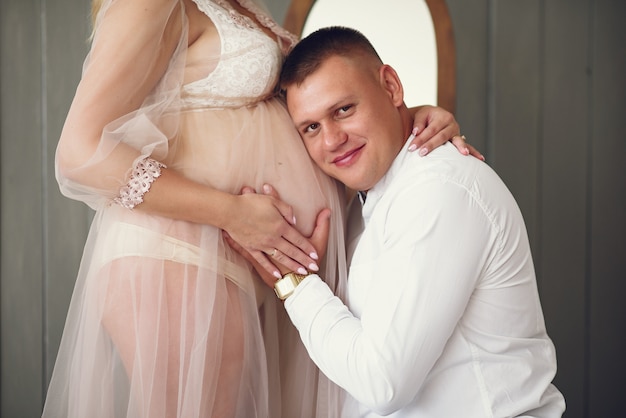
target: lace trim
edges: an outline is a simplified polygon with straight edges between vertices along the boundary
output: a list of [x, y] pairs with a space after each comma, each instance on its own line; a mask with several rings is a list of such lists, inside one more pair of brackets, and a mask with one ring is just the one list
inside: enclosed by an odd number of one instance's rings
[[[255, 4], [249, 0], [236, 0], [240, 5], [252, 13], [256, 18], [260, 24], [269, 29], [277, 36], [277, 40], [284, 54], [288, 52], [298, 40], [297, 36], [288, 31], [281, 26], [271, 17], [265, 13]], [[230, 16], [236, 22], [245, 27], [252, 28], [258, 28], [257, 24], [247, 16], [242, 15], [234, 9], [233, 5], [227, 0], [214, 0], [214, 2], [229, 12]]]
[[214, 0], [216, 4], [217, 4], [227, 11], [229, 14], [231, 19], [237, 24], [243, 27], [250, 29], [256, 29], [259, 27], [254, 24], [253, 20], [248, 17], [237, 12], [234, 8], [228, 1], [224, 0]]
[[298, 37], [285, 29], [272, 18], [265, 13], [255, 4], [249, 0], [238, 0], [241, 5], [252, 12], [256, 16], [260, 23], [269, 29], [278, 36], [279, 40], [287, 41], [287, 45], [281, 45], [286, 50], [283, 52], [287, 53], [298, 41]]
[[[204, 107], [219, 108], [236, 108], [252, 105], [273, 96], [283, 56], [279, 46], [254, 20], [235, 11], [229, 3], [222, 0], [193, 0], [199, 9], [212, 20], [219, 34], [221, 50], [217, 64], [207, 76], [184, 85], [181, 98], [185, 109], [196, 109]], [[218, 2], [223, 1], [224, 7]], [[238, 24], [237, 18], [242, 19]], [[248, 22], [251, 26], [243, 23]], [[233, 13], [228, 12], [232, 9]]]
[[136, 162], [132, 169], [130, 178], [126, 185], [120, 189], [119, 196], [114, 199], [114, 202], [128, 209], [132, 209], [139, 204], [143, 202], [143, 197], [150, 189], [151, 185], [161, 174], [161, 169], [167, 166], [153, 159], [147, 157]]

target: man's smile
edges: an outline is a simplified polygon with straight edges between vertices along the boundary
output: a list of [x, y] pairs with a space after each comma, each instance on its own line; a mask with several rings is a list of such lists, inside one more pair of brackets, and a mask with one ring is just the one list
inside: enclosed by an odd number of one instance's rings
[[365, 145], [365, 144], [362, 145], [343, 154], [333, 159], [332, 163], [340, 167], [344, 167], [353, 164], [360, 154]]

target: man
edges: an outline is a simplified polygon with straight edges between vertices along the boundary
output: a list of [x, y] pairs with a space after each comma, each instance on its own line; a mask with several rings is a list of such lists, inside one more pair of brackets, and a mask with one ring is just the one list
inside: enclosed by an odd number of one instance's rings
[[[289, 273], [276, 283], [276, 289], [313, 360], [327, 376], [344, 388], [357, 402], [347, 408], [345, 416], [443, 417], [448, 418], [531, 416], [536, 417], [559, 417], [565, 409], [563, 397], [551, 383], [556, 371], [555, 349], [545, 330], [528, 240], [521, 213], [508, 189], [486, 163], [459, 155], [450, 145], [442, 146], [423, 158], [401, 150], [408, 145], [412, 119], [403, 102], [402, 85], [394, 69], [382, 63], [369, 42], [357, 31], [338, 27], [319, 30], [300, 42], [287, 58], [280, 78], [288, 109], [311, 157], [324, 171], [349, 187], [366, 193], [363, 211], [365, 227], [350, 264], [347, 306], [335, 296], [316, 273], [305, 276]], [[325, 233], [320, 226], [311, 239], [319, 244]]]

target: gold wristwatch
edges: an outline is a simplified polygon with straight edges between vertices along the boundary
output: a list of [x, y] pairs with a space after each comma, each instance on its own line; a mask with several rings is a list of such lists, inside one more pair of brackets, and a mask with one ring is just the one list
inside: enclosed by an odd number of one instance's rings
[[286, 274], [280, 279], [276, 281], [274, 285], [274, 289], [276, 294], [280, 300], [284, 300], [292, 294], [297, 286], [308, 276], [292, 272]]

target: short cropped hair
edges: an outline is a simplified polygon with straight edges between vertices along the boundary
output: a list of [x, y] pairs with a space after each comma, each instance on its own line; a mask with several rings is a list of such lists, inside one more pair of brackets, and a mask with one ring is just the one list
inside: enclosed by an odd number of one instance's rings
[[359, 55], [371, 56], [382, 64], [380, 57], [371, 43], [362, 33], [354, 29], [340, 26], [332, 26], [317, 30], [301, 40], [293, 49], [286, 58], [281, 71], [279, 85], [284, 96], [287, 87], [294, 84], [299, 85], [309, 76], [317, 70], [326, 59], [332, 56], [340, 56], [349, 57]]

